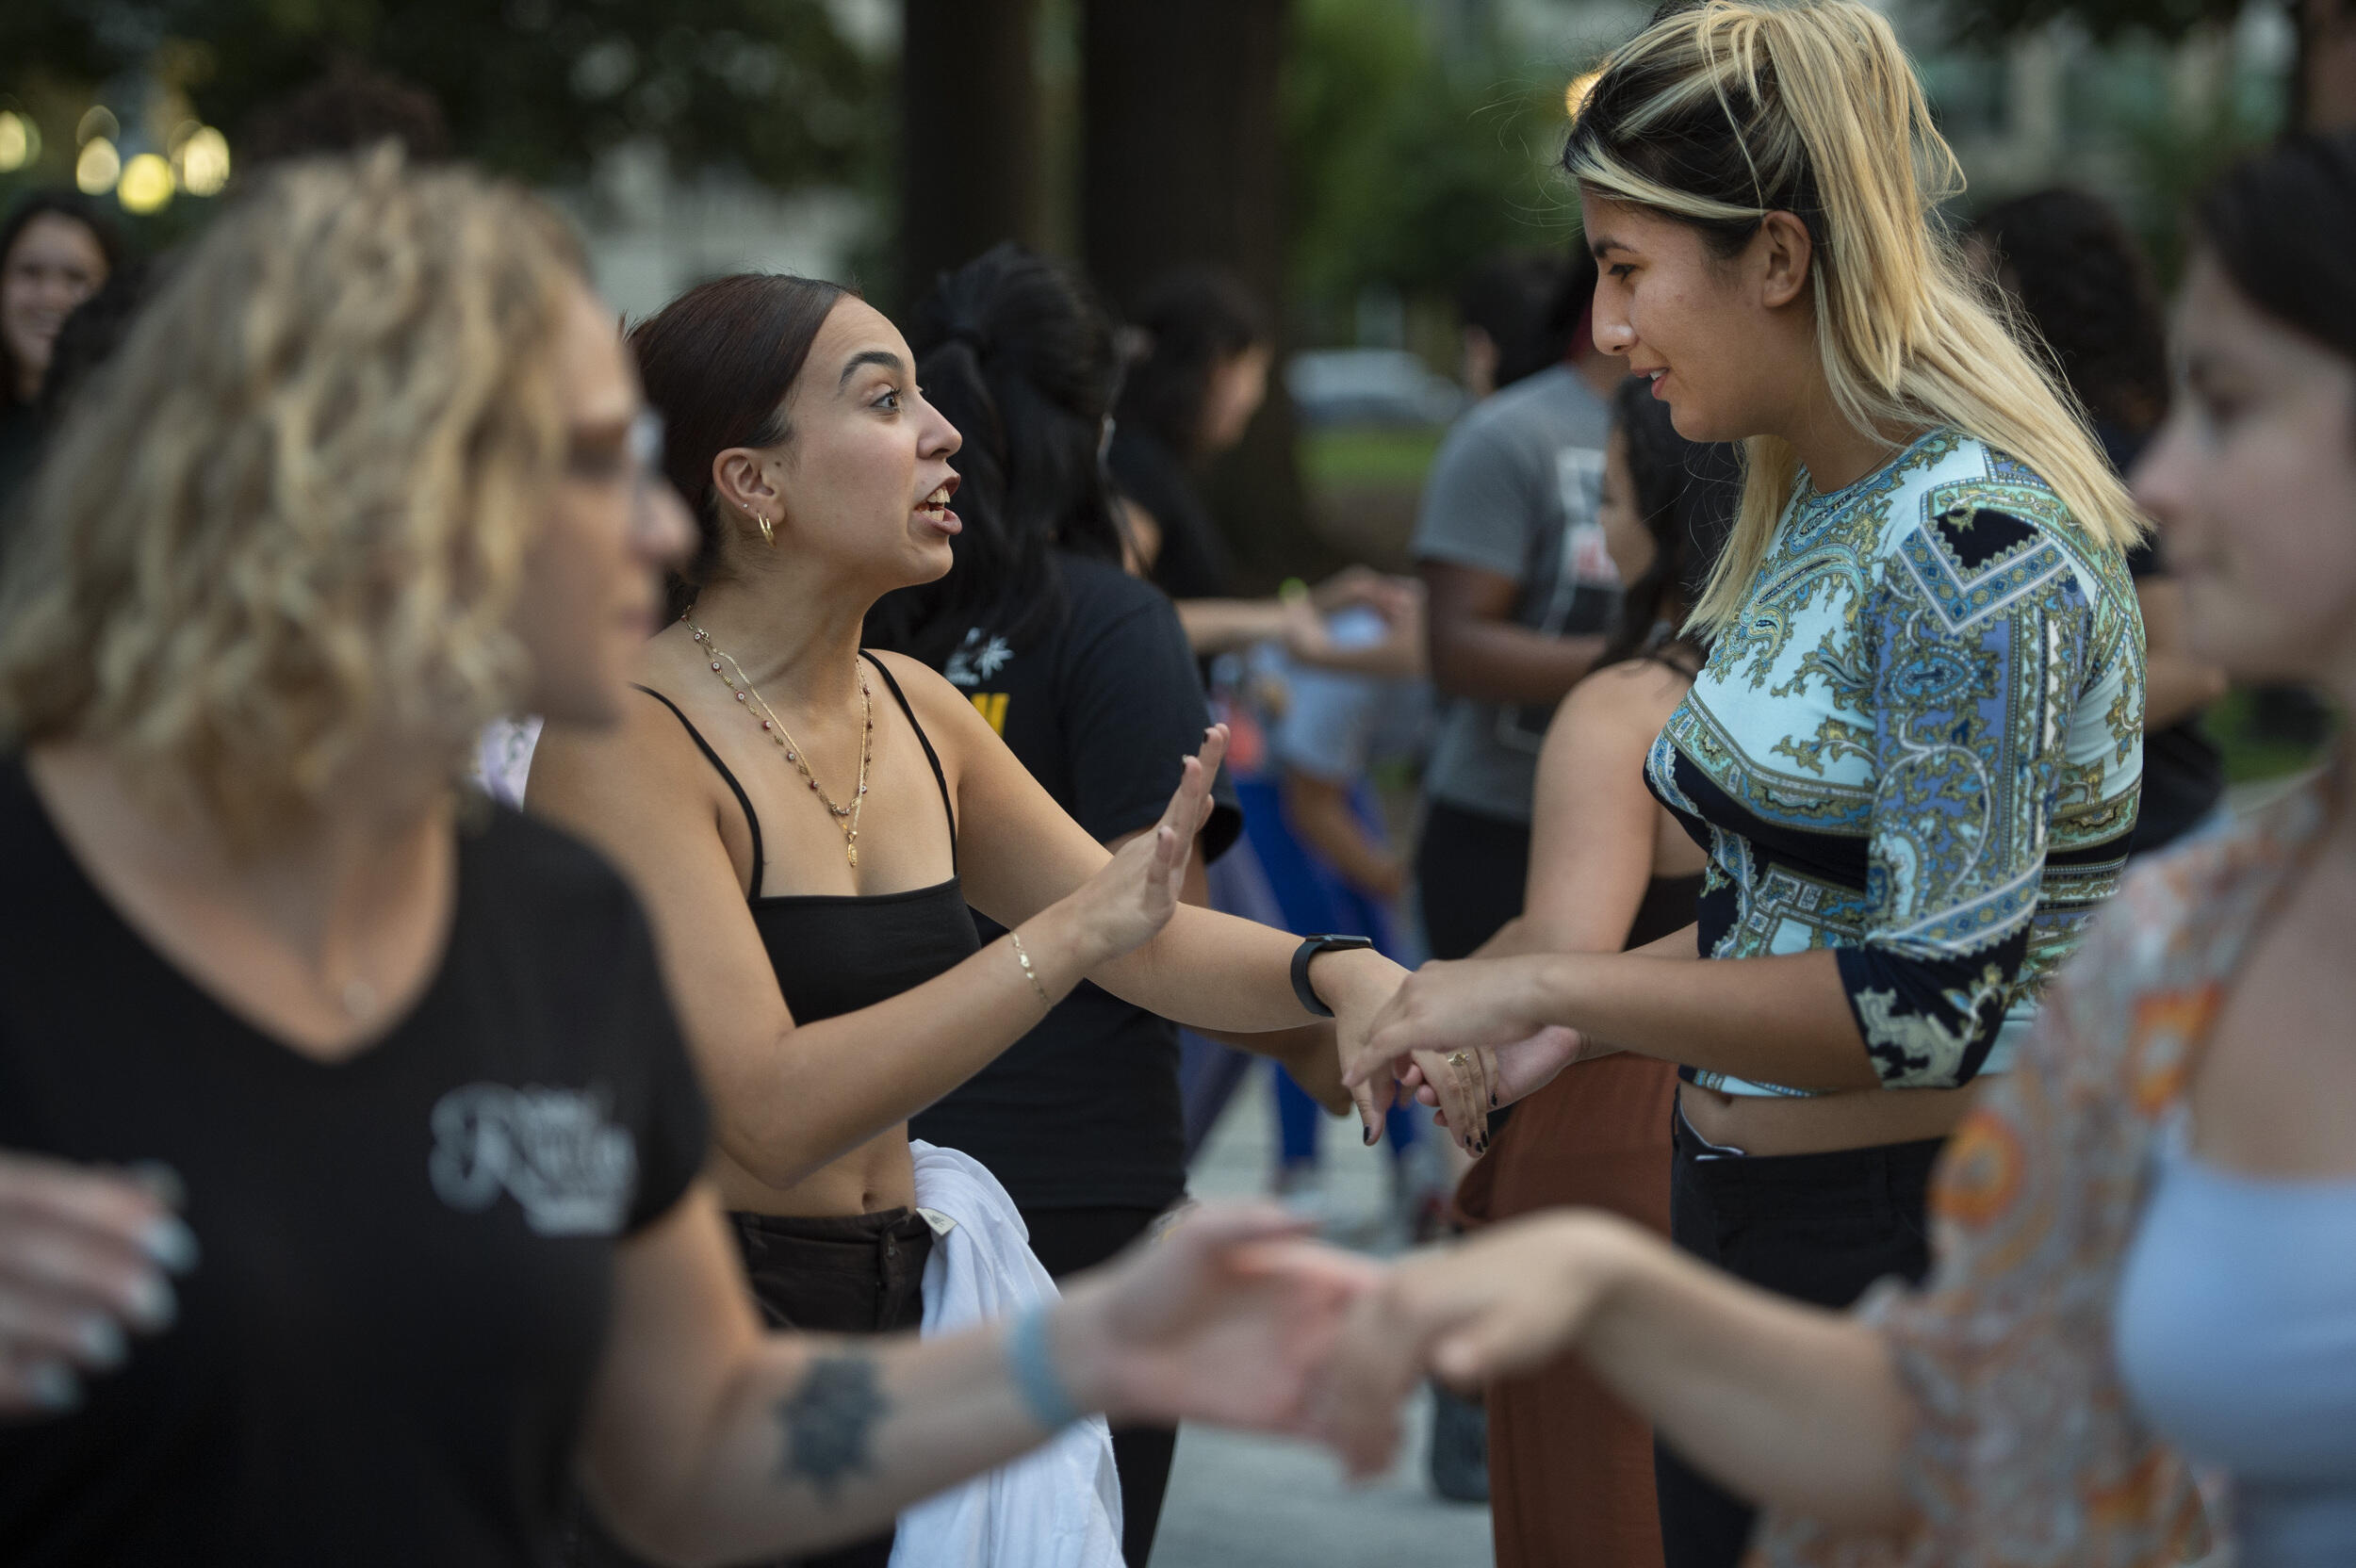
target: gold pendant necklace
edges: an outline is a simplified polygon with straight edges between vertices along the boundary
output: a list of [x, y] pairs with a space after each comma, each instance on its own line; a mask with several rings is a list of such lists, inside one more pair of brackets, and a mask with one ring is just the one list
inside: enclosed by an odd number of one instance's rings
[[865, 669], [859, 671], [863, 727], [856, 792], [849, 806], [839, 804], [825, 791], [814, 775], [801, 746], [753, 687], [734, 659], [712, 645], [706, 631], [683, 614], [680, 620], [690, 628], [694, 640], [711, 655], [710, 668], [761, 723], [763, 731], [783, 753], [786, 760], [795, 766], [812, 792], [816, 793], [844, 832], [847, 862], [853, 869], [858, 866], [859, 824], [866, 792], [873, 732], [872, 697]]

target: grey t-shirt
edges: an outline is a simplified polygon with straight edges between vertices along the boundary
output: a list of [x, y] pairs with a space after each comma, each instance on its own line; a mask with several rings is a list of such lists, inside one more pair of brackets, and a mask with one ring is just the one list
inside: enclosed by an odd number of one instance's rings
[[[1608, 408], [1569, 366], [1556, 366], [1514, 384], [1466, 412], [1444, 442], [1427, 483], [1414, 547], [1417, 559], [1455, 564], [1509, 576], [1521, 585], [1513, 617], [1518, 625], [1559, 635], [1598, 634], [1607, 629], [1618, 605], [1619, 586], [1596, 517], [1610, 420]], [[1425, 786], [1431, 797], [1460, 808], [1525, 824], [1530, 819], [1536, 759], [1553, 705], [1504, 706], [1455, 697], [1448, 701]]]

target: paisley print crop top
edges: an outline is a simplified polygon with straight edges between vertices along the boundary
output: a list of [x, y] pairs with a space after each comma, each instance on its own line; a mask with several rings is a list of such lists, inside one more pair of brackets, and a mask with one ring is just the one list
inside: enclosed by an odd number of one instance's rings
[[[2136, 811], [2141, 768], [2144, 634], [2124, 557], [2089, 540], [2038, 475], [1955, 430], [1932, 430], [1855, 485], [1820, 495], [1803, 472], [1748, 595], [1648, 756], [1647, 784], [1710, 856], [1698, 914], [1700, 952], [1718, 958], [1835, 949], [1843, 988], [1884, 1087], [1949, 1087], [2005, 1067], [2047, 978], [2076, 946], [2090, 914], [2117, 889]], [[1732, 1095], [1808, 1093], [1686, 1068], [1687, 1080]]]

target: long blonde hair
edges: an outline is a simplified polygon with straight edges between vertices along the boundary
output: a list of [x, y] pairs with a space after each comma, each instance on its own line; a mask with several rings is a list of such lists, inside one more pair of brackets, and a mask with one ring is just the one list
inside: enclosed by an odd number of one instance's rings
[[[1857, 430], [1873, 434], [1893, 427], [1951, 426], [2009, 455], [2041, 477], [2094, 542], [2122, 549], [2141, 537], [2145, 525], [2100, 450], [2075, 400], [2023, 344], [2008, 310], [1968, 270], [1931, 209], [1962, 188], [1960, 165], [1935, 128], [1913, 70], [1886, 19], [1855, 0], [1709, 0], [1660, 19], [1607, 60], [1573, 127], [1562, 161], [1583, 188], [1693, 224], [1716, 255], [1735, 254], [1772, 211], [1792, 212], [1810, 232], [1817, 345], [1836, 405]], [[1692, 618], [1695, 627], [1715, 631], [1740, 608], [1798, 479], [1798, 455], [1782, 438], [1757, 435], [1745, 442], [1746, 478], [1738, 522]]]
[[530, 538], [562, 465], [565, 437], [556, 351], [582, 270], [577, 247], [559, 220], [530, 195], [459, 170], [409, 171], [392, 150], [288, 166], [242, 197], [198, 243], [142, 313], [122, 351], [81, 392], [40, 474], [0, 603], [0, 730], [17, 744], [73, 737], [103, 743], [132, 776], [195, 802], [237, 846], [251, 847], [271, 825], [316, 809], [370, 741], [386, 739], [454, 770], [472, 734], [518, 697], [524, 661], [506, 627]]

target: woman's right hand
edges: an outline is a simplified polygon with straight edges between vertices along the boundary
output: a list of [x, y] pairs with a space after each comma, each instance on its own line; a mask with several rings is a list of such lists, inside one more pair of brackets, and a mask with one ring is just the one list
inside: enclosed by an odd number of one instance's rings
[[1070, 939], [1076, 944], [1083, 972], [1128, 954], [1156, 936], [1173, 915], [1196, 838], [1211, 813], [1210, 787], [1229, 743], [1225, 725], [1207, 728], [1199, 753], [1183, 760], [1182, 779], [1154, 828], [1131, 838], [1096, 874], [1050, 911], [1069, 922]]
[[168, 1175], [146, 1177], [0, 1151], [0, 1417], [63, 1413], [81, 1403], [83, 1377], [118, 1368], [129, 1356], [127, 1332], [157, 1332], [176, 1316], [176, 1299], [167, 1276], [195, 1266], [196, 1239], [174, 1212], [166, 1189], [177, 1185]]

